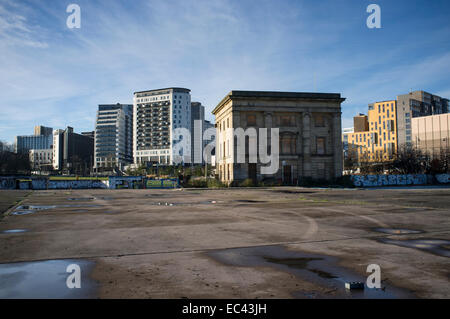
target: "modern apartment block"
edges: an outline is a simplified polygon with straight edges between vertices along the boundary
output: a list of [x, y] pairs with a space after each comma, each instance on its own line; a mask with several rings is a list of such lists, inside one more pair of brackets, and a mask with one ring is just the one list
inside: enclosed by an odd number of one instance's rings
[[133, 105], [129, 104], [107, 104], [99, 105], [98, 108], [95, 132], [95, 151], [94, 168], [98, 170], [109, 168], [110, 169], [116, 168], [123, 169], [123, 167], [132, 163], [133, 159]]
[[[295, 184], [305, 178], [322, 179], [330, 180], [342, 175], [341, 104], [345, 99], [339, 94], [327, 93], [277, 92], [254, 91], [230, 91], [212, 112], [216, 119], [216, 167], [221, 181], [228, 183], [250, 179], [254, 181], [273, 180], [281, 181], [286, 184]], [[238, 144], [235, 140], [233, 131], [240, 128], [248, 133], [241, 145], [245, 145], [245, 154], [239, 155]], [[278, 159], [276, 164], [277, 170], [273, 173], [267, 173], [267, 163], [264, 158], [266, 152]], [[270, 146], [270, 150], [262, 150], [263, 154], [256, 149], [250, 150], [250, 146], [255, 147], [265, 139]], [[279, 141], [272, 143], [272, 132], [279, 129]], [[257, 155], [256, 163], [250, 160], [252, 155]], [[271, 147], [278, 142], [279, 152]], [[268, 129], [267, 135], [261, 134], [261, 129]], [[252, 128], [257, 130], [256, 136], [252, 136]], [[244, 163], [240, 162], [239, 157], [243, 155]]]
[[450, 115], [449, 113], [443, 114], [420, 117], [413, 118], [411, 123], [412, 129], [412, 142], [414, 147], [433, 157], [439, 157], [442, 151], [449, 152], [450, 150]]
[[52, 146], [52, 135], [32, 135], [28, 136], [16, 136], [15, 141], [15, 153], [28, 153], [32, 149], [50, 149]]
[[396, 117], [397, 101], [391, 100], [369, 104], [368, 116], [360, 114], [354, 118], [354, 124], [355, 132], [348, 134], [348, 153], [358, 157], [359, 161], [363, 162], [384, 161], [388, 161], [393, 160], [397, 147], [397, 121]]
[[179, 148], [174, 146], [181, 142], [182, 138], [177, 134], [175, 134], [177, 129], [183, 129], [191, 133], [191, 97], [189, 88], [169, 88], [136, 92], [135, 91], [133, 103], [133, 131], [134, 163], [137, 165], [150, 165], [154, 164], [171, 165], [177, 161], [174, 157], [180, 158], [182, 162], [189, 162], [191, 158], [191, 149], [186, 146]]
[[397, 96], [397, 102], [398, 106], [397, 111], [398, 147], [411, 147], [414, 143], [412, 135], [412, 127], [411, 123], [412, 118], [449, 113], [449, 100], [429, 93], [424, 91], [415, 91], [410, 93]]
[[89, 171], [93, 165], [94, 149], [94, 139], [90, 137], [75, 133], [72, 127], [68, 127], [64, 130], [57, 129], [53, 133], [53, 168], [56, 170], [62, 170], [68, 173], [85, 172]]

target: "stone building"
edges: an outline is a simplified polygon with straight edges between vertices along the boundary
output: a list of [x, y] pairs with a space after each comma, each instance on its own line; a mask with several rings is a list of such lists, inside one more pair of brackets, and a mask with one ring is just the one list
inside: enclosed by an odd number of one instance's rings
[[[215, 116], [216, 130], [216, 164], [219, 177], [222, 182], [228, 183], [251, 179], [255, 181], [274, 180], [289, 184], [296, 184], [306, 178], [330, 180], [342, 176], [341, 104], [345, 99], [339, 94], [327, 93], [268, 92], [264, 91], [231, 91], [216, 107], [212, 112]], [[277, 155], [278, 169], [272, 174], [264, 173], [267, 161], [261, 161], [264, 156], [259, 149], [256, 163], [250, 160], [252, 153], [249, 149], [260, 143], [264, 137], [261, 133], [261, 128], [267, 128], [267, 142], [269, 146], [268, 154]], [[245, 141], [245, 163], [239, 162], [237, 149], [239, 144], [235, 133], [237, 128], [242, 128], [246, 134]], [[278, 136], [279, 142], [279, 155], [271, 138], [275, 128], [279, 129]], [[258, 136], [251, 136], [251, 127], [256, 130]]]

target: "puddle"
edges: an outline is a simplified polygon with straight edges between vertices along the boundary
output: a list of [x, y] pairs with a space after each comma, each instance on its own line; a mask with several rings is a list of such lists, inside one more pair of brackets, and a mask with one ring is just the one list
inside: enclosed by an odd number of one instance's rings
[[30, 211], [15, 211], [10, 214], [13, 215], [17, 215], [15, 216], [25, 215], [32, 214], [36, 212], [37, 211], [33, 211], [29, 210]]
[[24, 229], [13, 229], [11, 230], [7, 230], [0, 232], [4, 234], [8, 234], [23, 233], [28, 231]]
[[90, 201], [96, 199], [92, 197], [87, 197], [89, 198], [68, 198], [69, 201]]
[[423, 233], [423, 231], [417, 230], [403, 229], [385, 228], [375, 228], [374, 231], [388, 234], [397, 235], [412, 234], [416, 234]]
[[444, 257], [450, 257], [450, 240], [432, 239], [422, 239], [404, 240], [382, 239], [378, 239], [378, 241], [387, 244], [395, 245], [403, 247], [418, 249], [429, 253]]
[[338, 259], [333, 257], [315, 254], [310, 254], [299, 252], [289, 250], [282, 246], [265, 246], [261, 247], [257, 247], [230, 249], [220, 250], [207, 253], [207, 255], [220, 262], [227, 265], [245, 267], [270, 267], [282, 271], [287, 272], [300, 278], [314, 283], [322, 287], [328, 288], [328, 292], [323, 294], [312, 291], [293, 291], [292, 296], [300, 298], [351, 298], [386, 299], [405, 298], [412, 297], [409, 293], [389, 285], [382, 284], [383, 289], [370, 289], [366, 287], [364, 290], [354, 290], [350, 291], [345, 289], [345, 283], [354, 281], [365, 282], [367, 278], [337, 265]]
[[52, 205], [52, 206], [34, 205], [23, 205], [18, 207], [15, 209], [19, 211], [24, 210], [44, 210], [53, 209], [57, 207], [57, 206]]
[[186, 205], [181, 203], [176, 203], [160, 202], [156, 202], [158, 203], [154, 203], [154, 205], [161, 206], [179, 206]]
[[[90, 208], [101, 207], [101, 205], [92, 205], [75, 204], [71, 205], [59, 205], [47, 206], [29, 205], [25, 205], [17, 207], [11, 214], [12, 215], [16, 215], [16, 216], [32, 214], [42, 210], [46, 210], [58, 208]], [[76, 212], [82, 212], [80, 211], [82, 210], [78, 211]]]
[[21, 205], [23, 206], [19, 206], [10, 214], [12, 215], [16, 215], [16, 216], [32, 214], [37, 212], [38, 211], [42, 210], [53, 209], [57, 207], [55, 206], [49, 206], [29, 205]]
[[[60, 299], [83, 298], [94, 298], [97, 284], [88, 277], [93, 267], [94, 263], [89, 261], [81, 260], [49, 260], [47, 261], [14, 263], [4, 264], [0, 264], [0, 299], [34, 299], [38, 298], [49, 299], [62, 298]], [[69, 289], [66, 284], [66, 280], [70, 274], [66, 272], [67, 266], [71, 264], [76, 264], [80, 266], [81, 272], [81, 288]]]

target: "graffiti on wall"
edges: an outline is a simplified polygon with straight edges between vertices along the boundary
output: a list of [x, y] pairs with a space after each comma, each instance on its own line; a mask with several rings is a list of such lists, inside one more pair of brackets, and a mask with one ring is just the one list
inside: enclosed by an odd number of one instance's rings
[[408, 174], [406, 175], [353, 175], [352, 178], [353, 184], [358, 187], [369, 187], [392, 186], [422, 185], [434, 184], [436, 181], [441, 184], [445, 184], [450, 183], [450, 174], [440, 174], [435, 176], [423, 174]]

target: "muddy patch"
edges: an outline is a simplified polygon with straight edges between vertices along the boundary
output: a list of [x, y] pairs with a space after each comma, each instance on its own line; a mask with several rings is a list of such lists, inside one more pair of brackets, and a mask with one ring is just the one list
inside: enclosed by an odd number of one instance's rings
[[392, 299], [413, 297], [408, 293], [395, 287], [386, 284], [382, 284], [382, 289], [370, 289], [366, 287], [364, 290], [355, 291], [345, 290], [345, 282], [365, 282], [367, 278], [337, 265], [337, 258], [327, 256], [314, 254], [310, 254], [289, 250], [282, 246], [264, 246], [262, 247], [257, 247], [230, 249], [220, 250], [207, 253], [208, 256], [226, 265], [244, 267], [269, 267], [292, 274], [299, 278], [316, 284], [327, 289], [333, 295], [325, 294], [321, 294], [315, 291], [297, 291], [291, 292], [292, 296], [296, 298], [327, 298], [331, 297], [344, 298]]
[[102, 197], [98, 197], [95, 199], [108, 201], [115, 200], [115, 199], [114, 197], [104, 196]]
[[[0, 298], [5, 299], [42, 299], [51, 299], [94, 298], [96, 293], [97, 285], [94, 281], [90, 279], [90, 274], [92, 270], [94, 263], [86, 260], [47, 260], [49, 261], [28, 262], [0, 264]], [[66, 283], [68, 276], [72, 274], [65, 271], [70, 264], [78, 264], [81, 270], [81, 288], [69, 289]]]
[[234, 200], [234, 202], [243, 203], [265, 203], [268, 201], [252, 200]]
[[373, 229], [375, 232], [379, 232], [387, 234], [396, 235], [416, 234], [423, 233], [423, 231], [419, 230], [415, 230], [399, 228], [398, 229], [392, 228], [375, 228]]
[[168, 194], [146, 194], [145, 197], [158, 198], [162, 198], [173, 197], [172, 195]]
[[309, 191], [292, 190], [274, 190], [273, 192], [277, 193], [290, 194], [313, 194], [317, 192]]
[[450, 240], [434, 239], [422, 239], [402, 240], [386, 239], [378, 239], [379, 242], [386, 244], [396, 245], [398, 246], [417, 249], [436, 255], [444, 257], [450, 257]]

